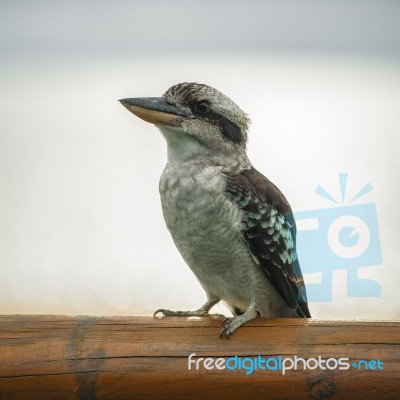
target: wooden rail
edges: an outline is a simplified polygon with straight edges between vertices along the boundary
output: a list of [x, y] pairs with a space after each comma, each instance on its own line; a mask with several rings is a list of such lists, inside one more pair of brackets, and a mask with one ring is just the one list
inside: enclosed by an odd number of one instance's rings
[[[228, 340], [220, 340], [221, 319], [208, 318], [96, 317], [36, 316], [2, 315], [0, 319], [0, 399], [46, 400], [143, 399], [311, 399], [400, 399], [400, 322], [327, 321], [294, 319], [258, 319], [243, 326]], [[279, 362], [288, 368], [297, 355], [298, 369], [287, 369], [284, 374]], [[250, 374], [250, 367], [255, 357], [259, 367]], [[347, 362], [338, 359], [348, 359], [349, 369], [338, 369]], [[310, 369], [302, 369], [307, 361]], [[231, 369], [223, 368], [226, 361]], [[234, 369], [235, 363], [243, 369]], [[190, 366], [188, 357], [192, 354]]]

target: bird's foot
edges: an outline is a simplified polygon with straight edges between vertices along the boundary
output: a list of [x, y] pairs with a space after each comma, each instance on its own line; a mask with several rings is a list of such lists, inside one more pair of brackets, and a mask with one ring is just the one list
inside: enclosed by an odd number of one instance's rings
[[223, 325], [228, 324], [234, 320], [236, 318], [232, 317], [227, 317], [223, 319], [222, 324]]
[[158, 309], [153, 315], [154, 318], [158, 313], [161, 313], [162, 315], [167, 317], [172, 316], [178, 316], [187, 317], [196, 316], [200, 317], [203, 316], [207, 316], [217, 318], [224, 318], [224, 316], [219, 314], [209, 314], [207, 310], [201, 309], [193, 311], [173, 311], [165, 309]]
[[229, 336], [233, 334], [238, 328], [247, 322], [256, 318], [260, 318], [260, 313], [253, 308], [249, 308], [245, 313], [241, 315], [236, 317], [226, 318], [222, 321], [222, 324], [226, 324], [220, 333], [220, 339], [224, 338], [229, 339]]

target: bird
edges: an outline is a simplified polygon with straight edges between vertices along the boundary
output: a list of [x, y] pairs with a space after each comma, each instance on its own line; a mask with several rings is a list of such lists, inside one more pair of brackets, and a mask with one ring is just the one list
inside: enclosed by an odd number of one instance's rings
[[226, 95], [210, 86], [194, 82], [183, 82], [172, 86], [160, 97], [127, 98], [119, 100], [124, 107], [141, 119], [158, 127], [167, 142], [167, 161], [158, 183], [164, 220], [178, 250], [205, 291], [207, 300], [201, 307], [193, 311], [173, 311], [166, 309], [158, 309], [153, 315], [174, 316], [207, 316], [212, 307], [222, 301], [234, 315], [224, 319], [219, 338], [228, 338], [242, 325], [256, 318], [311, 318], [308, 306], [305, 286], [296, 249], [296, 225], [289, 202], [275, 184], [254, 168], [247, 155], [246, 146], [250, 121], [248, 115]]

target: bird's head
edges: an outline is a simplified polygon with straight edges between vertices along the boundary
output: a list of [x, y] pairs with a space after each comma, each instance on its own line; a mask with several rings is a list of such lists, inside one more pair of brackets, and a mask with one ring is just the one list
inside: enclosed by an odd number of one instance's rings
[[160, 129], [167, 141], [169, 158], [185, 159], [198, 156], [218, 158], [224, 165], [224, 160], [240, 158], [246, 158], [245, 153], [248, 126], [250, 121], [246, 114], [229, 98], [217, 90], [207, 85], [195, 83], [180, 83], [167, 90], [162, 97], [140, 98], [130, 98], [119, 100], [127, 109], [140, 118], [155, 125]]

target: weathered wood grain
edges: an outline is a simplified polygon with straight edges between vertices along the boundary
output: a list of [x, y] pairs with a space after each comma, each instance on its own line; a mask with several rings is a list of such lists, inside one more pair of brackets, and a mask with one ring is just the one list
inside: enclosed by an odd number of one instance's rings
[[[0, 400], [94, 399], [230, 399], [400, 399], [400, 322], [358, 321], [328, 321], [293, 319], [258, 319], [243, 326], [228, 340], [219, 340], [221, 320], [210, 318], [97, 317], [38, 316], [4, 315], [0, 317]], [[350, 363], [362, 360], [381, 360], [383, 369], [368, 370], [353, 368], [346, 370], [301, 369], [286, 371], [284, 376], [280, 370], [271, 371], [259, 369], [248, 375], [244, 370], [209, 370], [205, 368], [188, 370], [188, 356], [195, 352], [197, 357], [228, 358], [233, 356], [248, 357], [301, 357], [305, 359], [322, 357], [323, 359], [347, 357]]]

